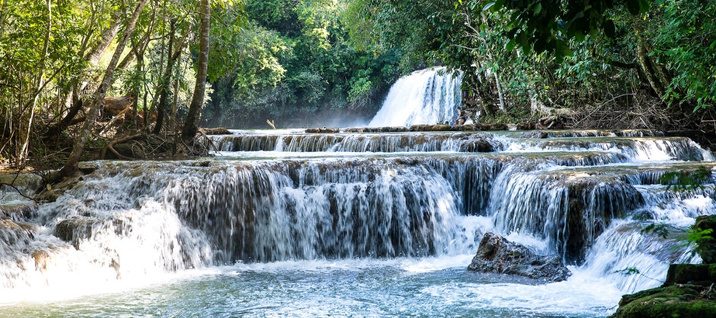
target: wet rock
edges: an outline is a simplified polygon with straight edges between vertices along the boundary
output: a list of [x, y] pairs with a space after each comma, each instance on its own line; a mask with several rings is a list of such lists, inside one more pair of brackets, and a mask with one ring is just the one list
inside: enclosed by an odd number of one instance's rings
[[57, 224], [54, 231], [54, 235], [64, 241], [73, 244], [74, 248], [79, 248], [79, 240], [91, 238], [93, 226], [97, 223], [99, 223], [99, 220], [93, 218], [83, 217], [73, 217], [68, 219], [64, 220]]
[[72, 244], [78, 250], [80, 241], [92, 238], [93, 233], [101, 229], [113, 227], [114, 231], [117, 235], [121, 235], [124, 231], [124, 222], [120, 219], [114, 219], [102, 220], [90, 217], [72, 217], [62, 221], [55, 226], [54, 235], [64, 241]]
[[489, 124], [481, 123], [476, 126], [477, 129], [483, 131], [503, 131], [508, 130], [508, 125], [506, 124], [494, 123], [496, 124]]
[[71, 177], [63, 179], [60, 183], [53, 185], [46, 185], [46, 188], [35, 197], [36, 201], [47, 202], [54, 202], [63, 194], [68, 190], [73, 188], [76, 184], [83, 180], [83, 175], [78, 174]]
[[35, 227], [30, 224], [21, 222], [17, 222], [9, 219], [0, 219], [0, 243], [4, 243], [9, 246], [14, 245], [21, 241], [25, 241], [26, 243], [34, 239]]
[[494, 152], [494, 147], [488, 140], [484, 139], [476, 139], [476, 140], [468, 142], [463, 143], [460, 147], [460, 152]]
[[12, 172], [0, 172], [0, 183], [11, 184], [21, 189], [31, 192], [35, 190], [39, 187], [42, 182], [42, 178], [36, 174], [25, 172], [18, 173]]
[[667, 286], [679, 284], [694, 284], [709, 285], [716, 282], [716, 264], [672, 264], [669, 268], [664, 286]]
[[534, 122], [524, 122], [516, 125], [516, 129], [519, 130], [533, 130], [537, 127], [536, 126]]
[[572, 273], [563, 265], [558, 257], [550, 256], [541, 256], [536, 254], [526, 247], [509, 241], [502, 237], [493, 233], [486, 233], [480, 243], [477, 253], [468, 267], [468, 270], [482, 272], [516, 275], [551, 282], [562, 281], [567, 279]]
[[694, 226], [694, 229], [698, 231], [704, 231], [711, 230], [710, 237], [704, 238], [696, 242], [696, 250], [700, 255], [704, 264], [716, 264], [716, 215], [711, 215], [707, 216], [702, 216], [698, 217]]
[[473, 124], [468, 124], [460, 126], [459, 125], [459, 130], [464, 131], [476, 131], [477, 129], [477, 127]]
[[635, 294], [623, 296], [618, 309], [612, 317], [619, 318], [641, 318], [664, 317], [697, 318], [716, 317], [716, 290], [711, 286], [684, 284], [686, 285], [675, 285], [646, 290]]
[[229, 135], [233, 134], [227, 129], [222, 127], [218, 127], [216, 128], [201, 128], [200, 131], [202, 132], [206, 135]]
[[417, 132], [415, 131], [422, 132], [445, 131], [450, 131], [455, 130], [449, 125], [414, 125], [410, 127], [410, 131]]
[[340, 129], [336, 128], [328, 128], [324, 127], [322, 128], [310, 128], [305, 130], [306, 133], [339, 133], [340, 131]]
[[43, 250], [36, 250], [31, 253], [31, 256], [35, 262], [35, 266], [36, 270], [43, 272], [45, 272], [47, 269], [48, 260], [50, 256], [48, 252]]
[[[623, 296], [616, 312], [612, 317], [621, 318], [674, 317], [691, 318], [716, 317], [716, 290], [713, 286], [716, 282], [716, 264], [672, 264], [669, 268], [665, 282], [661, 287], [642, 291], [634, 294]], [[697, 223], [691, 228], [696, 230], [711, 229], [714, 225], [714, 216], [697, 217]], [[697, 250], [707, 248], [705, 244], [698, 244]], [[708, 259], [711, 255], [707, 253], [704, 262]]]
[[25, 218], [29, 218], [36, 209], [36, 205], [32, 201], [27, 203], [11, 204], [4, 204], [0, 205], [0, 217], [5, 218], [10, 218], [15, 219], [19, 217]]

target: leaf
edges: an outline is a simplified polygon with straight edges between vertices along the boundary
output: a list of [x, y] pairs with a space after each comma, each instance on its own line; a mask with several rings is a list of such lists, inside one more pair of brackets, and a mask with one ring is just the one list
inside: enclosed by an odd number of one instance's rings
[[506, 45], [506, 50], [508, 51], [512, 51], [516, 45], [516, 41], [515, 43], [514, 39], [510, 39], [510, 40]]
[[533, 11], [535, 16], [539, 15], [541, 13], [542, 9], [542, 4], [539, 2], [538, 1], [534, 7]]

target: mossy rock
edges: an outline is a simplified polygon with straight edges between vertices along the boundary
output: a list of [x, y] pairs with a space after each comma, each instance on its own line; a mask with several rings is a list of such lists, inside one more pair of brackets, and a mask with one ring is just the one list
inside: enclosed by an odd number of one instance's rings
[[716, 215], [710, 215], [708, 216], [702, 216], [698, 217], [695, 224], [693, 228], [697, 230], [712, 230], [711, 238], [706, 239], [698, 240], [696, 249], [705, 264], [716, 264]]
[[620, 302], [618, 311], [611, 317], [620, 318], [650, 318], [667, 317], [694, 318], [716, 317], [716, 291], [709, 291], [709, 286], [689, 285], [673, 285], [671, 286], [658, 288], [647, 290], [631, 295], [625, 295]]
[[672, 264], [669, 268], [664, 286], [668, 286], [678, 284], [696, 284], [709, 285], [716, 282], [716, 264]]

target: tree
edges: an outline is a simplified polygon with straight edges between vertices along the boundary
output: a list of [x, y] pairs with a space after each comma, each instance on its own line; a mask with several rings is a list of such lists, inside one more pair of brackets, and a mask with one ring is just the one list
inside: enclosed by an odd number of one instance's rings
[[201, 0], [200, 4], [201, 12], [200, 10], [201, 21], [199, 38], [200, 42], [200, 46], [197, 67], [196, 83], [188, 114], [182, 132], [182, 140], [192, 140], [198, 131], [198, 124], [200, 117], [200, 112], [204, 102], [204, 97], [206, 89], [206, 84], [209, 55], [209, 38], [211, 9], [209, 0]]
[[123, 51], [133, 33], [140, 15], [144, 7], [148, 0], [139, 0], [125, 29], [124, 34], [118, 44], [106, 70], [102, 81], [100, 85], [93, 95], [87, 116], [85, 120], [78, 140], [74, 145], [72, 150], [65, 164], [58, 174], [64, 177], [74, 174], [78, 168], [78, 164], [86, 144], [90, 137], [95, 122], [98, 116], [108, 90], [112, 82], [115, 70], [118, 64]]

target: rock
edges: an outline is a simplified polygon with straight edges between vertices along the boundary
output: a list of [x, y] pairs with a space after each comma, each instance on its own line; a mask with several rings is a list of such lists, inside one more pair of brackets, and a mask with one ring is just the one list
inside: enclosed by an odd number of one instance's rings
[[700, 255], [702, 259], [704, 264], [716, 264], [716, 215], [711, 215], [707, 216], [702, 216], [698, 217], [695, 224], [693, 228], [698, 231], [711, 230], [711, 234], [709, 238], [705, 238], [700, 240], [696, 243], [696, 250]]
[[206, 135], [229, 135], [233, 134], [227, 129], [222, 127], [218, 127], [216, 128], [201, 128], [200, 131], [202, 132]]
[[716, 282], [716, 264], [672, 264], [669, 268], [664, 286], [667, 286], [679, 284], [695, 284], [708, 285]]
[[[706, 264], [673, 264], [669, 267], [665, 283], [661, 287], [643, 291], [633, 294], [623, 296], [616, 312], [612, 317], [623, 318], [672, 317], [691, 318], [716, 317], [716, 289], [714, 285], [716, 281], [716, 266], [713, 262], [714, 251], [713, 247], [714, 241], [710, 239], [697, 242], [697, 251], [701, 254]], [[703, 216], [698, 218], [692, 229], [698, 230], [713, 229], [716, 224], [716, 216]]]
[[451, 131], [455, 130], [449, 125], [414, 125], [410, 127], [410, 131], [417, 132], [423, 132], [442, 131]]
[[36, 204], [33, 202], [27, 202], [29, 203], [9, 204], [4, 204], [0, 205], [0, 217], [8, 218], [12, 218], [19, 217], [27, 218], [31, 217], [32, 213], [36, 208]]
[[516, 127], [517, 130], [533, 130], [537, 127], [536, 126], [534, 122], [524, 122], [517, 124]]
[[36, 270], [43, 272], [47, 271], [47, 265], [49, 257], [50, 257], [48, 252], [43, 250], [35, 250], [37, 251], [33, 251], [31, 255], [35, 262], [35, 266]]
[[21, 189], [25, 190], [25, 192], [30, 193], [34, 191], [39, 187], [42, 182], [42, 177], [36, 174], [28, 172], [20, 172], [19, 174], [15, 172], [0, 172], [0, 183], [11, 184]]
[[34, 226], [30, 224], [21, 222], [17, 222], [9, 219], [0, 219], [0, 243], [3, 242], [9, 246], [14, 245], [19, 242], [23, 241], [28, 242], [34, 239], [34, 234], [36, 230]]
[[340, 131], [340, 129], [336, 128], [328, 128], [325, 127], [321, 128], [310, 128], [305, 130], [306, 133], [323, 133], [321, 134], [330, 133], [339, 133]]
[[54, 235], [64, 241], [72, 244], [78, 250], [80, 241], [92, 238], [93, 233], [101, 229], [106, 229], [112, 227], [117, 235], [121, 235], [125, 232], [124, 221], [120, 219], [113, 219], [101, 220], [96, 218], [75, 216], [64, 220], [55, 225]]
[[57, 224], [54, 231], [54, 235], [64, 241], [73, 244], [74, 247], [79, 249], [79, 240], [91, 238], [92, 234], [92, 229], [95, 224], [100, 222], [97, 219], [85, 217], [73, 217], [68, 219], [64, 220]]
[[487, 140], [483, 138], [461, 144], [460, 149], [461, 152], [493, 152], [494, 148], [492, 144]]
[[508, 130], [508, 128], [507, 124], [499, 124], [501, 123], [489, 124], [484, 123], [476, 125], [476, 129], [483, 131], [503, 131]]
[[618, 309], [612, 317], [619, 318], [641, 318], [664, 317], [697, 318], [716, 317], [716, 290], [710, 286], [694, 285], [675, 285], [647, 290], [635, 294], [623, 296]]
[[480, 243], [477, 253], [468, 267], [468, 270], [482, 272], [517, 275], [550, 282], [554, 282], [566, 280], [572, 274], [561, 262], [558, 256], [541, 256], [536, 254], [526, 247], [509, 241], [502, 237], [493, 233], [486, 233]]

